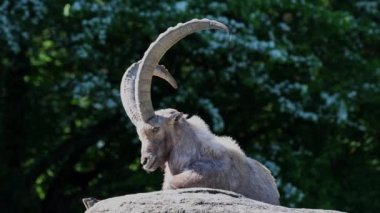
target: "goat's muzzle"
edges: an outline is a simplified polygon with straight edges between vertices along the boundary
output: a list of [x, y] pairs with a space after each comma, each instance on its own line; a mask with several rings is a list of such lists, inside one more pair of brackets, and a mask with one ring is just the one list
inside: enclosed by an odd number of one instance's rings
[[146, 154], [141, 156], [141, 165], [142, 165], [144, 170], [148, 172], [152, 172], [156, 170], [157, 169], [159, 165], [157, 165], [157, 158], [149, 154]]

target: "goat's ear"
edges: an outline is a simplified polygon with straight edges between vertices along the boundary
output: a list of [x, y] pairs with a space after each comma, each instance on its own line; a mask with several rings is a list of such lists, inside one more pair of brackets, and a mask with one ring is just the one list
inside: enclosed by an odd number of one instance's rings
[[177, 122], [183, 117], [183, 113], [181, 112], [176, 112], [172, 114], [171, 114], [169, 118], [169, 122], [172, 124], [176, 123]]

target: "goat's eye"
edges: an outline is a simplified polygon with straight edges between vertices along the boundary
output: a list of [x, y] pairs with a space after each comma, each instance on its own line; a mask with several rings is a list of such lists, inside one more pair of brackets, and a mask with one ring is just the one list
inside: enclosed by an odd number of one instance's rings
[[161, 129], [158, 127], [153, 127], [152, 131], [155, 133], [156, 133]]

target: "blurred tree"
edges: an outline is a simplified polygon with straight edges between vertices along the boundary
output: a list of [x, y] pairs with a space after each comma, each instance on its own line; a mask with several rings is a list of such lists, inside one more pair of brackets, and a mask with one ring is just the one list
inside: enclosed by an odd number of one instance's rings
[[191, 114], [198, 114], [206, 120], [215, 132], [233, 136], [248, 154], [264, 163], [276, 176], [284, 205], [295, 207], [328, 208], [354, 212], [376, 212], [380, 204], [374, 201], [380, 197], [380, 130], [380, 3], [376, 1], [349, 1], [257, 0], [225, 1], [199, 0], [189, 1], [83, 0], [61, 1], [25, 0], [15, 1], [5, 0], [0, 3], [0, 121], [0, 208], [15, 212], [51, 212], [84, 211], [80, 199], [87, 196], [102, 198], [130, 193], [159, 190], [162, 179], [160, 172], [146, 175], [139, 166], [139, 143], [133, 126], [126, 117], [119, 100], [119, 83], [124, 70], [132, 63], [140, 59], [148, 45], [167, 27], [195, 18], [205, 17], [221, 21], [230, 27], [231, 35], [211, 31], [189, 36], [169, 51], [162, 61], [173, 73], [180, 85], [179, 91], [173, 91], [162, 81], [154, 80], [153, 99], [156, 108], [172, 107]]

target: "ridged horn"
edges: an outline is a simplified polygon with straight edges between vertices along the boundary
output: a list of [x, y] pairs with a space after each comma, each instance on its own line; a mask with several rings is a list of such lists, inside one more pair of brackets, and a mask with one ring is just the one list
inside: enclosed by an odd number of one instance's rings
[[[138, 112], [137, 113], [135, 94], [135, 82], [137, 71], [141, 61], [132, 64], [125, 72], [122, 78], [120, 89], [122, 104], [128, 116], [134, 125], [136, 126], [138, 122], [142, 120]], [[157, 65], [153, 72], [153, 75], [161, 78], [167, 81], [173, 88], [177, 89], [177, 84], [175, 80], [166, 68], [162, 65]]]
[[154, 71], [153, 75], [161, 78], [167, 81], [173, 88], [177, 89], [178, 87], [176, 80], [175, 80], [166, 68], [165, 66], [161, 65], [157, 65]]
[[188, 35], [201, 30], [214, 29], [223, 30], [228, 32], [228, 28], [223, 24], [219, 22], [207, 19], [194, 19], [185, 23], [180, 23], [173, 27], [168, 28], [165, 32], [160, 34], [156, 40], [150, 45], [148, 49], [145, 53], [143, 58], [141, 64], [138, 69], [136, 82], [135, 89], [137, 105], [137, 109], [139, 113], [144, 122], [148, 122], [148, 120], [154, 116], [154, 111], [151, 100], [151, 85], [153, 70], [158, 64], [163, 55], [174, 45], [180, 40]]

